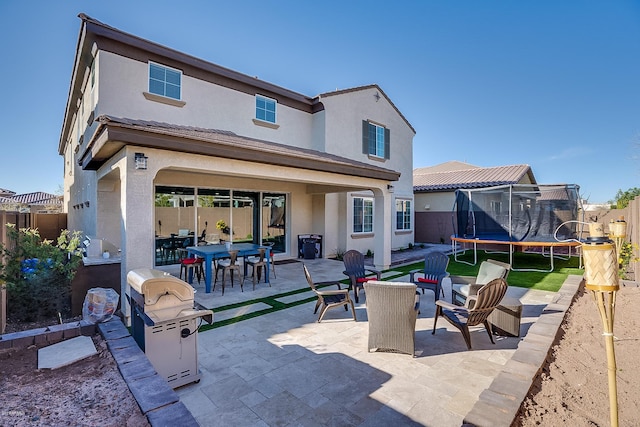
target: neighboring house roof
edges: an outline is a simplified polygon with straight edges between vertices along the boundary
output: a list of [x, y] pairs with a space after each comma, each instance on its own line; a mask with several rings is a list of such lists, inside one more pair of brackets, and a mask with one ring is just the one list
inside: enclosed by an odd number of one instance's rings
[[570, 184], [557, 184], [555, 185], [541, 185], [537, 187], [539, 194], [537, 198], [538, 201], [547, 201], [574, 200], [574, 193], [569, 191], [575, 189], [579, 190], [579, 186]]
[[[191, 127], [159, 122], [115, 117], [104, 115], [97, 118], [99, 125], [94, 137], [78, 160], [82, 167], [90, 170], [96, 169], [126, 144], [187, 153], [206, 155], [282, 166], [286, 166], [370, 178], [397, 181], [400, 176], [399, 172], [323, 152], [241, 136], [229, 131]], [[185, 139], [190, 141], [185, 145]]]
[[479, 169], [480, 167], [468, 163], [457, 161], [451, 161], [431, 166], [419, 168], [414, 169], [413, 174], [423, 174], [441, 172], [447, 172], [459, 170], [475, 169]]
[[32, 192], [13, 196], [8, 199], [15, 203], [33, 205], [41, 205], [62, 204], [61, 197], [49, 193], [41, 192]]
[[15, 193], [15, 192], [6, 189], [0, 188], [0, 197], [11, 197], [16, 194]]
[[527, 174], [532, 183], [536, 182], [529, 165], [515, 165], [484, 168], [460, 162], [449, 162], [431, 167], [415, 169], [413, 173], [413, 192], [450, 191], [462, 188], [477, 188], [519, 183], [522, 178]]

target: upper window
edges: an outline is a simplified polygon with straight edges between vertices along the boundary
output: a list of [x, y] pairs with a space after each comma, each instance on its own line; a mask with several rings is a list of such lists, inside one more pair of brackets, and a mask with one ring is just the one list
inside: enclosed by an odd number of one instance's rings
[[390, 159], [390, 130], [384, 127], [365, 120], [363, 123], [363, 153], [375, 157], [386, 159]]
[[396, 230], [411, 230], [411, 200], [396, 200]]
[[276, 106], [277, 104], [275, 100], [256, 95], [256, 119], [272, 123], [276, 123]]
[[368, 233], [373, 232], [373, 199], [369, 198], [355, 197], [353, 200], [353, 233]]
[[181, 100], [181, 82], [182, 72], [178, 70], [149, 62], [149, 92], [153, 94], [159, 95], [178, 100]]

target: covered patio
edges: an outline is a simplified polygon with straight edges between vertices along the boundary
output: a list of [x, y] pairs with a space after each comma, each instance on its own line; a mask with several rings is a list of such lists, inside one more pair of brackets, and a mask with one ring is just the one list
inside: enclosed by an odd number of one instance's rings
[[[465, 422], [474, 422], [478, 425], [509, 425], [545, 359], [581, 278], [572, 275], [558, 293], [510, 287], [507, 295], [519, 298], [524, 304], [521, 337], [498, 337], [495, 345], [490, 343], [482, 327], [472, 329], [473, 351], [467, 351], [462, 335], [445, 321], [438, 321], [436, 335], [431, 335], [435, 306], [432, 292], [421, 295], [420, 313], [416, 326], [416, 357], [398, 353], [368, 352], [366, 346], [368, 327], [364, 292], [356, 306], [357, 322], [352, 321], [350, 313], [339, 309], [329, 310], [321, 323], [316, 322], [314, 297], [305, 280], [300, 259], [276, 265], [277, 280], [272, 278], [271, 287], [260, 282], [252, 292], [251, 286], [227, 288], [223, 297], [219, 288], [209, 294], [204, 293], [204, 284], [195, 283], [197, 302], [214, 311], [214, 323], [231, 323], [199, 334], [199, 362], [203, 377], [200, 382], [177, 389], [181, 400], [202, 426], [233, 425], [389, 425], [393, 423], [408, 425], [460, 426]], [[342, 262], [328, 259], [303, 260], [315, 281], [343, 280]], [[383, 280], [404, 281], [409, 277], [398, 277], [393, 268], [383, 274]], [[256, 316], [236, 323], [229, 319], [252, 313]], [[445, 280], [445, 295], [450, 298], [450, 284]], [[282, 309], [272, 311], [274, 303]], [[167, 272], [176, 267], [166, 266]], [[424, 250], [442, 250], [438, 247]]]

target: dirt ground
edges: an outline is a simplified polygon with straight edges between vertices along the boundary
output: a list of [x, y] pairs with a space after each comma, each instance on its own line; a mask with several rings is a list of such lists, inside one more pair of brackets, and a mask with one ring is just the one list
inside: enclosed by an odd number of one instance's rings
[[0, 351], [0, 394], [2, 402], [0, 406], [0, 426], [92, 426], [135, 427], [149, 425], [119, 372], [116, 363], [103, 340], [98, 336], [93, 337], [98, 354], [64, 367], [52, 370], [47, 369], [37, 370], [37, 350], [36, 346], [20, 351]]
[[[0, 411], [0, 426], [49, 426], [56, 425], [91, 426], [124, 426], [135, 427], [148, 425], [117, 369], [115, 362], [101, 339], [94, 337], [99, 354], [69, 366], [54, 370], [37, 370], [37, 348], [32, 348], [18, 352], [0, 352], [0, 393], [2, 400]], [[607, 362], [601, 321], [591, 294], [581, 292], [569, 311], [563, 330], [563, 337], [552, 350], [551, 363], [544, 368], [542, 376], [533, 386], [530, 394], [524, 403], [516, 427], [557, 426], [570, 423], [572, 427], [610, 425]], [[640, 351], [640, 316], [637, 309], [640, 305], [640, 287], [624, 287], [618, 292], [615, 312], [616, 316], [614, 328], [617, 365], [617, 392], [619, 411], [619, 426], [639, 425], [640, 409], [636, 400], [640, 379], [640, 372], [637, 368]]]
[[[552, 361], [543, 371], [542, 377], [533, 386], [529, 397], [524, 401], [518, 427], [571, 425], [573, 427], [610, 425], [610, 413], [607, 359], [601, 318], [591, 293], [582, 292], [570, 309], [563, 329], [564, 335], [560, 342], [553, 348]], [[637, 402], [637, 394], [640, 389], [640, 372], [638, 365], [640, 350], [640, 287], [626, 286], [618, 292], [615, 306], [614, 343], [617, 371], [617, 391], [619, 426], [637, 426], [640, 422], [640, 407]]]

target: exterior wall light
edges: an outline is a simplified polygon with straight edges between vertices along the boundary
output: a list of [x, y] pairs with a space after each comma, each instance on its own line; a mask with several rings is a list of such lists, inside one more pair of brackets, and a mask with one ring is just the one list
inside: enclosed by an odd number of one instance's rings
[[135, 153], [135, 158], [134, 156], [135, 164], [135, 169], [138, 170], [146, 170], [147, 168], [147, 163], [148, 157], [145, 156], [144, 153]]

